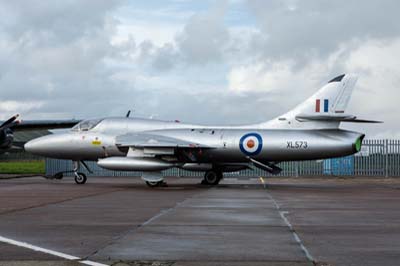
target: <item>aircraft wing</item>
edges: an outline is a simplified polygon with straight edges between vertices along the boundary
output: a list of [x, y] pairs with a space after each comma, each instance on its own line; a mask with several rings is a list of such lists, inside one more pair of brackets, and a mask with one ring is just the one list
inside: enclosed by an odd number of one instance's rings
[[70, 120], [24, 120], [20, 121], [11, 127], [14, 131], [33, 130], [51, 129], [55, 129], [70, 128], [80, 122], [80, 120], [77, 120], [74, 119]]
[[121, 135], [116, 137], [116, 145], [122, 147], [148, 148], [212, 148], [212, 147], [205, 145], [193, 142], [191, 142], [179, 139], [155, 134], [143, 133], [133, 133], [129, 134]]

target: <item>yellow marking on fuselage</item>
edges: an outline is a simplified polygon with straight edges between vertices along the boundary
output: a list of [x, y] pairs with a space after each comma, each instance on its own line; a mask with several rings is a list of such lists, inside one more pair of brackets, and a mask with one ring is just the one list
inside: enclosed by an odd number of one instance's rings
[[99, 140], [93, 140], [92, 143], [92, 145], [101, 145], [101, 141]]

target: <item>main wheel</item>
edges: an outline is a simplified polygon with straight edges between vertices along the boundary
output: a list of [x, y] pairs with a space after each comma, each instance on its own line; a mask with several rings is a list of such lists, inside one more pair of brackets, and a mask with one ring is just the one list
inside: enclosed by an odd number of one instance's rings
[[222, 177], [222, 173], [221, 173], [217, 171], [210, 170], [205, 173], [204, 178], [202, 182], [202, 184], [209, 185], [217, 185]]
[[217, 173], [218, 179], [218, 183], [216, 184], [220, 184], [219, 183], [223, 178], [223, 172], [222, 171], [218, 171]]
[[153, 181], [155, 182], [150, 181], [146, 181], [146, 184], [150, 187], [154, 188], [155, 187], [161, 187], [165, 186], [164, 187], [168, 185], [163, 181]]
[[75, 180], [76, 184], [85, 184], [87, 180], [87, 178], [85, 174], [83, 173], [76, 173], [75, 176]]
[[146, 181], [146, 184], [150, 187], [157, 187], [159, 184], [159, 182], [154, 182]]

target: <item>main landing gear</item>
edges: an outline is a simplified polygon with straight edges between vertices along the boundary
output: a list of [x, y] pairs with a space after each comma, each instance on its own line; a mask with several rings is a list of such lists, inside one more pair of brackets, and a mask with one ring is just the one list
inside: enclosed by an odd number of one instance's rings
[[167, 187], [167, 183], [164, 181], [146, 181], [147, 186], [152, 187], [150, 188], [159, 187]]
[[223, 175], [222, 171], [214, 170], [210, 170], [205, 173], [204, 178], [201, 183], [201, 184], [206, 185], [218, 185], [220, 181], [223, 177]]

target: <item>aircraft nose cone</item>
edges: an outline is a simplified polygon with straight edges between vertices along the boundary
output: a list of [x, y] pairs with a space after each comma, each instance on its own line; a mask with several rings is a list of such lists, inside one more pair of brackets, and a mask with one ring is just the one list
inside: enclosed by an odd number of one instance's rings
[[34, 140], [31, 140], [24, 144], [24, 147], [25, 151], [29, 152], [30, 153], [34, 153], [35, 149], [35, 145], [36, 146], [34, 142]]
[[45, 137], [41, 137], [27, 142], [24, 146], [25, 150], [26, 151], [30, 153], [39, 155], [43, 155], [43, 152], [46, 151], [46, 147], [48, 146], [47, 139], [46, 135]]
[[38, 138], [34, 139], [28, 142], [24, 145], [25, 150], [30, 153], [37, 155], [48, 157], [52, 157], [56, 155], [61, 152], [62, 152], [63, 147], [66, 146], [65, 143], [66, 139], [65, 136], [53, 135], [47, 135], [49, 136], [45, 136]]

